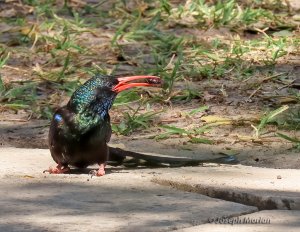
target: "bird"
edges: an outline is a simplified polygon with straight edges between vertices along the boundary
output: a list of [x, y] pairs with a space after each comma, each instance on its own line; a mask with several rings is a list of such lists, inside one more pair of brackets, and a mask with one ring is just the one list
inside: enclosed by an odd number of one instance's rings
[[97, 74], [87, 81], [74, 92], [66, 105], [56, 110], [51, 120], [48, 138], [50, 152], [53, 159], [58, 165], [43, 171], [52, 174], [62, 174], [70, 171], [70, 166], [78, 168], [84, 168], [97, 163], [99, 166], [98, 170], [93, 170], [92, 175], [99, 176], [105, 175], [105, 168], [109, 155], [109, 148], [107, 144], [110, 140], [112, 132], [110, 121], [109, 111], [112, 106], [117, 94], [125, 90], [135, 87], [143, 86], [148, 87], [160, 87], [162, 83], [160, 77], [147, 75], [118, 77], [110, 75]]

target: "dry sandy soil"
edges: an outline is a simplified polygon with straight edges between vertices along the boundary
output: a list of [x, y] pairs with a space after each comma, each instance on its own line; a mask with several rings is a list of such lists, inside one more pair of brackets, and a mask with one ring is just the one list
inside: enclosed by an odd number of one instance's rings
[[[258, 75], [250, 78], [238, 81], [234, 79], [225, 77], [221, 79], [201, 79], [197, 81], [188, 77], [184, 81], [176, 82], [174, 89], [174, 95], [179, 91], [188, 86], [195, 91], [201, 93], [201, 97], [187, 102], [170, 101], [166, 103], [154, 103], [151, 108], [156, 111], [163, 110], [153, 118], [155, 127], [137, 131], [128, 136], [113, 135], [111, 142], [128, 150], [178, 156], [185, 156], [212, 162], [220, 157], [233, 156], [242, 164], [262, 167], [285, 168], [300, 168], [299, 150], [295, 149], [291, 143], [275, 135], [279, 131], [292, 136], [299, 136], [298, 132], [293, 130], [285, 131], [276, 125], [267, 125], [259, 139], [254, 136], [255, 132], [251, 125], [257, 126], [265, 113], [270, 108], [274, 109], [286, 104], [290, 104], [290, 110], [299, 114], [299, 101], [295, 96], [290, 94], [291, 84], [299, 82], [300, 70], [300, 57], [296, 50], [287, 58], [280, 59], [273, 69], [274, 76], [262, 77]], [[7, 146], [33, 148], [47, 148], [47, 136], [49, 125], [49, 120], [32, 119], [29, 113], [22, 110], [15, 111], [0, 107], [0, 146]], [[11, 54], [9, 62], [0, 72], [4, 83], [21, 80], [30, 80], [38, 64], [42, 66], [48, 58], [34, 53], [27, 57], [22, 54], [22, 48], [18, 54]], [[195, 128], [213, 122], [217, 123], [211, 130], [202, 137], [211, 140], [213, 144], [190, 143], [188, 136], [171, 135], [168, 139], [156, 140], [152, 138], [165, 132], [156, 125], [170, 125], [187, 129]], [[193, 30], [187, 28], [169, 31], [181, 36], [188, 35], [200, 39], [204, 42], [216, 37], [223, 39], [231, 38], [231, 32], [227, 29]], [[87, 33], [82, 33], [77, 39], [86, 46], [91, 47], [99, 44], [104, 47], [109, 45], [115, 32], [101, 29], [94, 29], [93, 35], [97, 34], [102, 36], [93, 36]], [[82, 65], [90, 65], [94, 62], [98, 64], [106, 64], [108, 68], [113, 66], [118, 62], [116, 54], [110, 54], [112, 50], [106, 49], [108, 54], [104, 54], [95, 61], [95, 57], [88, 57], [87, 60], [82, 61]], [[1, 44], [10, 43], [12, 37], [20, 33], [20, 28], [7, 28], [7, 25], [1, 24], [0, 28], [3, 33]], [[116, 74], [123, 74], [134, 73], [134, 66], [129, 63], [137, 61], [133, 59], [119, 65]], [[135, 57], [136, 53], [142, 51], [137, 48], [129, 46], [126, 50], [126, 43], [123, 47], [123, 58]], [[112, 109], [111, 116], [114, 123], [120, 122], [122, 107]], [[208, 106], [208, 110], [195, 114], [191, 118], [188, 114], [191, 110], [203, 105]], [[67, 101], [68, 97], [63, 94], [58, 96], [60, 105]], [[245, 34], [245, 38], [258, 37], [263, 35]], [[283, 80], [280, 73], [288, 73]], [[287, 120], [278, 118], [277, 124]], [[256, 71], [267, 67], [256, 66]], [[152, 62], [148, 60], [146, 55], [144, 62]], [[142, 107], [139, 112], [146, 111]], [[89, 76], [83, 73], [84, 78]]]

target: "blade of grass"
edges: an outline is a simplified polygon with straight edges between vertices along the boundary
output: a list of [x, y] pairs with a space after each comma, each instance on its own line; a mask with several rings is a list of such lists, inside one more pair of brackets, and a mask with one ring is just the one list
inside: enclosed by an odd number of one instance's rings
[[212, 144], [215, 142], [213, 141], [208, 139], [202, 138], [193, 137], [188, 140], [192, 143], [199, 143], [208, 144]]
[[276, 133], [278, 136], [289, 141], [293, 143], [299, 144], [300, 146], [300, 140], [296, 138], [293, 138], [281, 133]]
[[167, 130], [168, 133], [176, 134], [180, 134], [180, 135], [184, 134], [188, 134], [186, 135], [190, 134], [190, 132], [185, 130], [184, 129], [173, 126], [161, 125], [163, 126], [159, 126]]
[[193, 110], [188, 113], [191, 117], [192, 116], [198, 113], [203, 112], [206, 110], [210, 109], [209, 108], [208, 106], [202, 106], [198, 108]]
[[287, 105], [285, 105], [281, 107], [268, 113], [267, 115], [262, 118], [260, 123], [256, 128], [254, 125], [250, 125], [254, 128], [256, 137], [258, 138], [261, 134], [261, 132], [270, 121], [275, 117], [285, 111], [289, 108]]

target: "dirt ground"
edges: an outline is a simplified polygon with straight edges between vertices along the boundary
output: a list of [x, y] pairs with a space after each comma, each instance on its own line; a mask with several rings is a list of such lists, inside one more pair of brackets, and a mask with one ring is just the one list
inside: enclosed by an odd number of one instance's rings
[[[286, 104], [290, 106], [289, 112], [299, 113], [299, 101], [296, 94], [290, 94], [291, 89], [295, 91], [300, 91], [290, 87], [292, 83], [300, 82], [300, 56], [298, 50], [292, 52], [290, 57], [280, 59], [272, 69], [272, 73], [278, 74], [265, 78], [258, 75], [247, 79], [238, 80], [227, 77], [212, 79], [192, 79], [188, 76], [183, 80], [176, 82], [174, 88], [174, 96], [187, 86], [196, 92], [203, 93], [199, 99], [195, 98], [189, 101], [170, 101], [166, 103], [157, 102], [151, 105], [154, 111], [163, 111], [154, 117], [155, 125], [170, 125], [187, 129], [205, 125], [205, 123], [216, 123], [208, 133], [203, 134], [203, 138], [211, 140], [213, 144], [191, 143], [187, 136], [173, 135], [160, 141], [152, 138], [165, 132], [159, 127], [155, 126], [134, 132], [128, 136], [112, 135], [111, 143], [119, 145], [130, 151], [149, 152], [167, 155], [184, 156], [205, 160], [205, 162], [226, 156], [234, 156], [241, 164], [261, 167], [284, 168], [300, 169], [300, 161], [299, 150], [295, 149], [293, 144], [275, 135], [279, 131], [292, 137], [300, 135], [296, 127], [288, 130], [280, 127], [285, 118], [278, 118], [274, 125], [267, 125], [260, 137], [254, 137], [255, 131], [251, 125], [257, 126], [264, 115], [270, 108], [274, 109]], [[0, 146], [7, 146], [33, 148], [47, 148], [47, 136], [49, 125], [49, 120], [33, 118], [26, 110], [9, 110], [5, 107], [0, 109]], [[12, 54], [9, 63], [0, 71], [4, 83], [28, 80], [32, 79], [37, 68], [43, 65], [49, 57], [34, 52], [26, 57], [20, 46], [20, 53]], [[169, 32], [182, 36], [194, 36], [205, 43], [212, 38], [217, 37], [225, 40], [232, 37], [233, 32], [223, 28], [206, 30], [196, 30], [189, 28], [183, 29], [170, 29]], [[114, 35], [113, 31], [101, 28], [93, 30], [93, 34], [100, 34], [104, 36], [93, 36], [89, 33], [83, 33], [77, 38], [84, 46], [91, 47], [101, 44], [102, 48], [109, 45]], [[87, 60], [81, 61], [83, 66], [94, 64], [106, 64], [108, 68], [112, 67], [121, 59], [108, 48], [106, 53], [96, 58], [88, 56]], [[132, 59], [119, 65], [116, 74], [122, 75], [134, 72], [137, 65], [132, 65], [136, 60]], [[123, 58], [133, 57], [143, 49], [130, 46], [126, 49], [126, 43], [123, 47]], [[122, 107], [114, 107], [111, 111], [112, 122], [117, 124], [122, 116]], [[11, 41], [12, 33], [2, 24], [0, 28], [4, 34], [0, 43], [7, 43]], [[195, 114], [192, 118], [188, 115], [190, 111], [203, 105], [208, 106], [208, 110]], [[59, 92], [56, 101], [62, 105], [70, 98], [63, 93]], [[244, 33], [245, 38], [255, 37], [260, 38], [261, 34]], [[258, 65], [255, 70], [268, 70], [267, 66], [263, 67]], [[152, 62], [149, 57], [144, 56], [142, 62]], [[89, 77], [88, 73], [80, 73], [84, 77]], [[15, 28], [15, 33], [19, 33], [21, 29]], [[146, 111], [145, 107], [141, 107], [140, 112]], [[289, 74], [282, 77], [281, 73]], [[46, 90], [45, 85], [40, 88]], [[288, 117], [288, 113], [283, 117]]]
[[[249, 96], [246, 91], [239, 90], [239, 87], [228, 87], [227, 91], [228, 97], [226, 98], [216, 91], [218, 83], [207, 83], [213, 87], [209, 88], [203, 84], [200, 88], [208, 92], [210, 98], [204, 103], [210, 107], [209, 111], [203, 114], [230, 119], [230, 121], [215, 127], [207, 134], [205, 134], [205, 138], [215, 141], [214, 144], [195, 144], [188, 142], [188, 138], [175, 136], [162, 140], [157, 140], [153, 139], [153, 135], [158, 135], [162, 133], [159, 129], [155, 128], [135, 132], [129, 136], [113, 135], [111, 141], [112, 144], [116, 144], [122, 148], [143, 153], [148, 152], [165, 155], [190, 157], [203, 160], [206, 162], [214, 162], [214, 159], [226, 156], [234, 156], [241, 164], [260, 167], [279, 168], [291, 168], [296, 169], [300, 168], [300, 162], [299, 151], [293, 147], [293, 144], [274, 135], [278, 130], [277, 126], [267, 126], [267, 133], [256, 139], [254, 136], [254, 131], [251, 125], [259, 122], [261, 112], [260, 108], [263, 103], [260, 97], [253, 97], [253, 101], [249, 103], [240, 99], [247, 99]], [[27, 120], [19, 115], [6, 113], [0, 123], [0, 134], [1, 146], [7, 146], [31, 148], [47, 148], [47, 136], [49, 125], [49, 120]], [[188, 118], [184, 116], [184, 112], [188, 112], [200, 103], [196, 101], [186, 104], [168, 106], [165, 111], [157, 116], [157, 120], [172, 122], [172, 124], [181, 127], [191, 126], [203, 123], [203, 115], [199, 114], [196, 118]], [[115, 108], [111, 113], [113, 121], [118, 118], [118, 112]], [[275, 85], [266, 84], [266, 88], [275, 87]], [[297, 132], [285, 131], [288, 134], [293, 135]], [[234, 105], [232, 105], [232, 98], [236, 100]]]

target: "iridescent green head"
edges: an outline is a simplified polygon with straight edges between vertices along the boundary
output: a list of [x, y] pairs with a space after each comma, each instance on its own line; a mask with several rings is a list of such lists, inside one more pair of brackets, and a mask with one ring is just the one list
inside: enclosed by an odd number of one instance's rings
[[85, 133], [94, 127], [101, 125], [101, 123], [105, 122], [109, 123], [109, 114], [108, 112], [112, 105], [114, 100], [118, 93], [129, 88], [140, 86], [160, 86], [161, 82], [160, 78], [153, 76], [141, 76], [119, 77], [104, 75], [96, 75], [96, 76], [87, 81], [75, 91], [66, 107], [62, 107], [54, 114], [53, 119], [57, 126], [66, 131], [72, 130], [76, 136], [78, 136]]
[[109, 109], [110, 109], [117, 94], [120, 92], [133, 87], [142, 86], [161, 86], [161, 78], [154, 76], [139, 76], [117, 77], [112, 76], [108, 75], [97, 75], [86, 82], [74, 92], [68, 104], [72, 108], [75, 113], [86, 113], [95, 114], [103, 118], [108, 114]]

